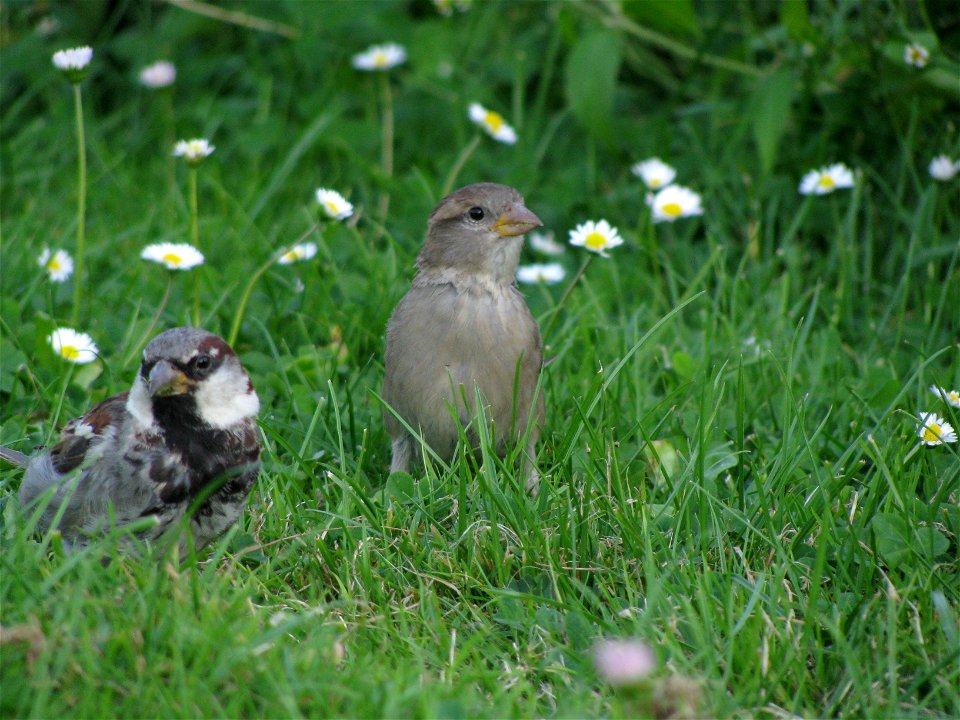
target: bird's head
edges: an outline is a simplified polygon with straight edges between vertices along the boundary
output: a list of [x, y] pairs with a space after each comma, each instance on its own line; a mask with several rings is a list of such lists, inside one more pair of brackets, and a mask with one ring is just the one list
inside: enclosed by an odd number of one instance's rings
[[143, 424], [152, 425], [159, 419], [171, 417], [184, 418], [184, 422], [198, 421], [204, 426], [217, 429], [227, 429], [255, 416], [259, 411], [259, 399], [245, 370], [229, 345], [218, 336], [198, 328], [180, 327], [166, 331], [154, 338], [144, 350], [140, 371], [131, 391], [127, 405], [129, 411]]
[[418, 259], [420, 270], [452, 270], [459, 273], [477, 275], [500, 284], [512, 284], [522, 245], [522, 235], [543, 224], [537, 216], [524, 205], [523, 197], [513, 188], [495, 183], [479, 183], [460, 188], [441, 200], [430, 215], [425, 243]]

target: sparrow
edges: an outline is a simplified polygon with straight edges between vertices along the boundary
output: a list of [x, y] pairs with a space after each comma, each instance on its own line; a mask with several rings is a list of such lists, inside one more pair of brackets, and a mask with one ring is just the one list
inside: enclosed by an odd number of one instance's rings
[[525, 473], [528, 489], [536, 490], [535, 449], [544, 415], [544, 397], [537, 389], [542, 363], [542, 347], [539, 329], [514, 281], [524, 233], [543, 224], [524, 204], [522, 195], [513, 188], [493, 183], [479, 183], [460, 188], [440, 201], [429, 216], [425, 241], [417, 260], [418, 269], [410, 289], [394, 310], [387, 327], [383, 392], [385, 424], [392, 442], [391, 472], [407, 471], [412, 458], [420, 456], [420, 438], [411, 434], [404, 421], [442, 458], [451, 459], [459, 437], [457, 422], [466, 429], [474, 448], [480, 443], [475, 427], [469, 425], [476, 415], [476, 388], [482, 397], [486, 418], [494, 423], [497, 454], [501, 455], [531, 427], [525, 451]]
[[199, 549], [226, 531], [240, 515], [260, 467], [260, 449], [256, 419], [261, 403], [237, 356], [223, 339], [202, 329], [181, 326], [158, 335], [145, 348], [140, 369], [130, 391], [105, 399], [83, 416], [68, 422], [56, 444], [30, 457], [0, 446], [0, 457], [27, 468], [18, 494], [21, 505], [28, 511], [42, 506], [38, 527], [46, 533], [62, 511], [57, 525], [67, 546], [82, 546], [112, 526], [121, 527], [142, 518], [154, 517], [157, 524], [134, 534], [141, 540], [155, 540], [192, 510], [189, 520], [194, 546]]

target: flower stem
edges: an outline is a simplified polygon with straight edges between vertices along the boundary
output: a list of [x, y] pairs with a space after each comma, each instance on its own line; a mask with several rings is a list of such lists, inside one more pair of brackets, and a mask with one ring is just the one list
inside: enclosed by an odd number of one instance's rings
[[[198, 184], [197, 180], [198, 170], [196, 166], [190, 166], [189, 172], [190, 218], [191, 241], [194, 247], [200, 250], [198, 215]], [[200, 323], [200, 289], [201, 278], [198, 271], [194, 274], [193, 293], [193, 314], [192, 321], [193, 325], [199, 327]]]
[[[394, 161], [394, 115], [390, 80], [386, 73], [380, 73], [379, 78], [381, 83], [382, 109], [382, 137], [381, 160], [384, 175], [386, 179], [392, 178]], [[378, 216], [381, 226], [385, 226], [390, 202], [390, 194], [389, 189], [385, 189], [380, 197], [378, 207]]]
[[546, 339], [552, 329], [559, 314], [561, 308], [585, 272], [593, 258], [592, 254], [587, 256], [561, 297], [553, 309], [553, 312], [542, 334], [544, 345], [546, 344]]
[[151, 318], [147, 328], [137, 343], [133, 346], [131, 355], [127, 356], [122, 363], [122, 367], [126, 367], [131, 361], [138, 350], [146, 344], [158, 322], [168, 302], [171, 293], [173, 281], [173, 271], [168, 271], [166, 289], [158, 306]]
[[84, 264], [85, 234], [86, 175], [85, 137], [84, 131], [81, 88], [79, 83], [75, 83], [73, 87], [74, 93], [78, 150], [78, 208], [76, 257], [75, 262], [75, 275], [72, 320], [74, 326], [79, 320]]
[[478, 132], [471, 141], [466, 145], [457, 158], [446, 179], [443, 188], [441, 192], [441, 196], [445, 196], [449, 193], [465, 163], [476, 149], [479, 144], [481, 138]]

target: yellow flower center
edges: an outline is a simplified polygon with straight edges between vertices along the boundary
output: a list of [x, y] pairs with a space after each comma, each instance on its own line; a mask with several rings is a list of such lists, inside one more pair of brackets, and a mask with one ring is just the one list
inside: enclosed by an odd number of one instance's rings
[[830, 189], [834, 188], [836, 184], [833, 178], [829, 175], [821, 175], [818, 181], [819, 186], [826, 189]]
[[294, 250], [290, 250], [285, 253], [281, 258], [283, 260], [289, 262], [293, 261], [299, 258], [299, 254]]
[[659, 178], [651, 178], [649, 182], [649, 186], [652, 188], [656, 188], [660, 186], [661, 184], [661, 179]]
[[380, 51], [375, 53], [373, 57], [373, 64], [377, 67], [383, 67], [387, 65], [388, 59], [384, 52]]
[[338, 214], [339, 210], [338, 206], [334, 202], [330, 200], [325, 200], [324, 204], [330, 214], [334, 216]]
[[679, 203], [673, 202], [663, 204], [661, 209], [662, 213], [671, 217], [678, 217], [682, 215], [683, 209]]
[[55, 255], [49, 261], [46, 266], [49, 271], [57, 271], [61, 269], [61, 264]]
[[171, 265], [178, 266], [182, 263], [182, 259], [179, 255], [172, 253], [167, 253], [162, 256], [162, 261], [167, 264]]
[[493, 111], [487, 111], [484, 122], [490, 129], [494, 133], [498, 132], [504, 124], [504, 121], [501, 115]]
[[960, 406], [960, 392], [956, 391], [951, 391], [947, 393], [947, 397], [949, 402], [954, 405]]
[[65, 358], [72, 361], [77, 359], [81, 353], [77, 347], [69, 345], [61, 346], [60, 354]]
[[593, 250], [599, 250], [605, 248], [607, 244], [607, 238], [602, 234], [598, 232], [592, 232], [584, 239], [585, 246]]
[[924, 426], [922, 439], [926, 442], [930, 442], [937, 443], [941, 442], [941, 426], [935, 422]]

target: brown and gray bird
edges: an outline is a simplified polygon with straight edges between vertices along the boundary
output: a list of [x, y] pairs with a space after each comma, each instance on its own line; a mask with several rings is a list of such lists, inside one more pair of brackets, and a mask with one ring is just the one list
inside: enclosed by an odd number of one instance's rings
[[[383, 399], [441, 457], [451, 459], [458, 440], [457, 419], [464, 428], [476, 418], [476, 387], [484, 400], [486, 418], [494, 423], [498, 455], [523, 435], [532, 421], [525, 457], [527, 488], [536, 489], [535, 447], [544, 415], [544, 398], [536, 389], [543, 361], [539, 329], [514, 281], [524, 233], [543, 224], [524, 204], [521, 194], [512, 188], [490, 182], [465, 186], [441, 200], [429, 217], [425, 244], [417, 260], [418, 270], [410, 290], [396, 307], [387, 329]], [[383, 417], [392, 442], [391, 472], [406, 471], [412, 458], [419, 456], [420, 443], [387, 408]], [[475, 447], [478, 443], [475, 426], [468, 433]]]
[[68, 423], [56, 444], [31, 457], [0, 447], [0, 457], [27, 467], [19, 493], [21, 505], [29, 512], [38, 504], [46, 503], [40, 519], [40, 528], [47, 532], [59, 511], [63, 513], [57, 526], [68, 545], [82, 545], [111, 526], [121, 527], [141, 518], [155, 517], [157, 524], [136, 534], [145, 541], [159, 537], [170, 525], [182, 519], [194, 502], [199, 503], [190, 519], [194, 546], [202, 547], [228, 529], [240, 515], [260, 467], [260, 449], [256, 420], [260, 404], [251, 382], [231, 347], [218, 336], [197, 328], [179, 327], [160, 334], [146, 346], [139, 373], [130, 391], [104, 400], [83, 416]]

